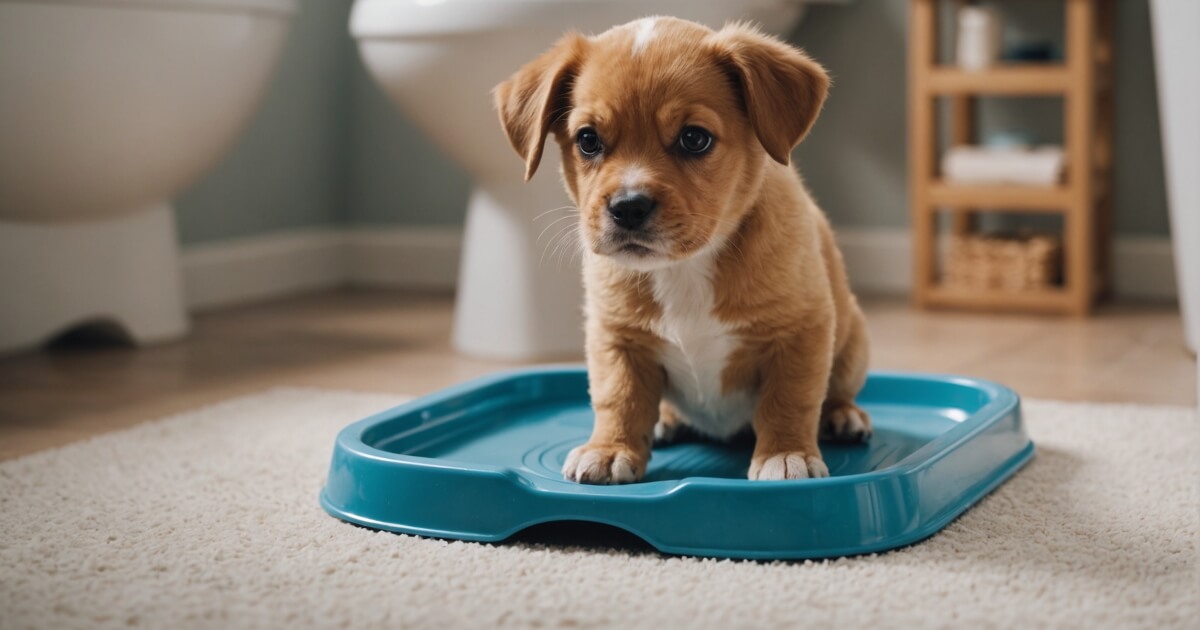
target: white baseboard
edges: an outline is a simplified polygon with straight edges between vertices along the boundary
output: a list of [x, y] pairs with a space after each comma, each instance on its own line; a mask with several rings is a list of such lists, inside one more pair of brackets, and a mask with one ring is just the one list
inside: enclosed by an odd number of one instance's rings
[[[356, 227], [348, 229], [326, 229], [278, 234], [185, 247], [183, 254], [184, 285], [188, 307], [199, 310], [341, 286], [437, 289], [453, 289], [456, 284], [462, 237], [460, 229], [452, 227], [390, 227], [376, 228]], [[836, 233], [854, 289], [865, 294], [906, 294], [911, 286], [911, 244], [906, 228], [841, 228]], [[1115, 292], [1119, 297], [1144, 300], [1171, 300], [1177, 296], [1170, 239], [1162, 237], [1118, 237], [1114, 246]]]
[[245, 303], [339, 286], [345, 283], [345, 242], [343, 230], [334, 229], [312, 230], [271, 234], [264, 236], [234, 239], [184, 247], [181, 255], [185, 300], [190, 310], [203, 310]]
[[354, 228], [347, 231], [344, 244], [346, 249], [346, 283], [355, 286], [437, 289], [453, 288], [456, 284], [459, 265], [459, 253], [462, 246], [462, 231], [457, 228], [389, 228], [380, 229]]
[[284, 232], [183, 247], [182, 258], [185, 299], [189, 310], [200, 311], [342, 286], [394, 288], [451, 289], [456, 285], [459, 254], [462, 237], [460, 228], [355, 227], [347, 229], [320, 229]]
[[843, 256], [849, 278], [856, 292], [867, 294], [889, 295], [906, 293], [911, 287], [911, 266], [912, 246], [906, 230], [889, 228], [836, 229], [836, 239]]
[[1113, 253], [1113, 280], [1114, 292], [1118, 297], [1149, 300], [1168, 300], [1177, 298], [1177, 286], [1171, 239], [1163, 237], [1125, 236], [1116, 238]]

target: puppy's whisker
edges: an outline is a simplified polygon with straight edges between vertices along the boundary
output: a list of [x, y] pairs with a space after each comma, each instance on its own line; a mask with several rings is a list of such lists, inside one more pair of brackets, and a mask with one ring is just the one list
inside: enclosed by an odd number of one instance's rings
[[555, 214], [547, 218], [545, 213], [532, 220], [532, 223], [536, 223], [544, 219], [551, 220], [563, 216], [574, 216], [579, 213], [574, 212], [560, 211]]
[[557, 233], [550, 249], [549, 256], [551, 263], [557, 267], [557, 266], [561, 265], [561, 258], [559, 253], [564, 241], [569, 237], [570, 227]]
[[549, 254], [553, 260], [553, 253], [549, 250], [557, 244], [561, 237], [567, 232], [571, 230], [571, 224], [563, 227], [548, 241], [539, 258], [539, 268], [549, 252]]
[[573, 266], [577, 263], [582, 264], [585, 253], [583, 246], [583, 240], [581, 236], [581, 229], [577, 228], [576, 231], [576, 245], [573, 251], [571, 262]]
[[566, 261], [566, 265], [572, 265], [576, 254], [579, 250], [580, 239], [579, 238], [579, 226], [577, 225], [563, 238], [563, 248], [560, 257], [560, 265], [562, 257], [569, 253], [570, 257]]
[[578, 233], [579, 227], [576, 223], [573, 229], [568, 229], [564, 235], [559, 239], [559, 243], [555, 248], [554, 256], [557, 264], [562, 265], [564, 261], [562, 257], [566, 252], [571, 251], [573, 241], [577, 246], [578, 242]]
[[[538, 235], [535, 244], [540, 245], [545, 235], [549, 230], [565, 220], [574, 218], [579, 212], [579, 208], [573, 204], [545, 210], [533, 218], [534, 223], [547, 215], [557, 212], [566, 212], [564, 216], [554, 218]], [[548, 253], [557, 263], [561, 264], [561, 255], [556, 255], [566, 239], [570, 226], [558, 230], [547, 243], [540, 256], [538, 266], [542, 265]]]
[[559, 238], [565, 230], [569, 229], [569, 225], [560, 227], [558, 231], [545, 243], [539, 258], [539, 268]]
[[535, 241], [535, 245], [540, 244], [541, 240], [547, 231], [551, 229], [551, 228], [565, 220], [569, 220], [574, 219], [574, 215], [568, 215], [563, 217], [558, 218], [548, 224], [541, 232]]
[[566, 233], [560, 241], [557, 253], [557, 264], [561, 265], [568, 261], [564, 261], [564, 256], [569, 253], [574, 251], [577, 246], [579, 241], [578, 236], [578, 225], [576, 225]]
[[579, 209], [575, 206], [569, 205], [550, 209], [543, 212], [537, 215], [533, 220], [535, 222], [548, 214], [561, 211], [568, 211], [573, 213], [577, 213]]
[[552, 262], [554, 261], [556, 251], [565, 235], [570, 229], [569, 225], [560, 227], [547, 244], [545, 252]]

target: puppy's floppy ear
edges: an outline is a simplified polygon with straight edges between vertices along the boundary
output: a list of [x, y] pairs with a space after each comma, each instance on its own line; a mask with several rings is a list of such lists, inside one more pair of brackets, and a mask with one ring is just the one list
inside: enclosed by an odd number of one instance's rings
[[536, 171], [542, 155], [545, 138], [555, 123], [566, 115], [569, 104], [569, 88], [583, 55], [587, 39], [576, 33], [568, 33], [549, 50], [525, 66], [494, 89], [494, 99], [501, 123], [510, 142], [526, 162], [525, 181], [529, 180]]
[[719, 54], [727, 65], [742, 94], [750, 121], [762, 146], [773, 159], [785, 165], [789, 163], [791, 150], [803, 139], [815, 121], [827, 95], [830, 80], [824, 69], [799, 49], [763, 34], [752, 26], [738, 23], [728, 25], [715, 35]]

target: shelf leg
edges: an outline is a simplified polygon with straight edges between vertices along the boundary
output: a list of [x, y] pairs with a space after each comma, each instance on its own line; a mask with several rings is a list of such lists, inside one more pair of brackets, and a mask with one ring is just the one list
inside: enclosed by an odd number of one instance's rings
[[1097, 59], [1098, 81], [1103, 88], [1098, 99], [1096, 145], [1096, 177], [1100, 180], [1103, 193], [1098, 200], [1098, 212], [1095, 244], [1097, 279], [1097, 295], [1101, 298], [1111, 298], [1113, 282], [1112, 253], [1114, 233], [1115, 192], [1113, 182], [1115, 114], [1114, 53], [1114, 41], [1116, 0], [1099, 0]]
[[913, 300], [918, 307], [929, 306], [929, 296], [936, 275], [934, 213], [929, 201], [929, 185], [936, 172], [935, 158], [936, 130], [933, 97], [928, 89], [929, 76], [936, 57], [936, 8], [934, 0], [912, 0], [910, 16], [910, 56], [908, 60], [910, 125], [909, 134], [910, 211], [913, 240]]
[[1095, 239], [1094, 134], [1096, 130], [1096, 61], [1095, 56], [1096, 34], [1096, 0], [1067, 0], [1066, 8], [1067, 14], [1067, 62], [1071, 78], [1066, 100], [1064, 123], [1071, 204], [1065, 218], [1065, 278], [1071, 304], [1071, 313], [1084, 316], [1090, 311], [1095, 294]]

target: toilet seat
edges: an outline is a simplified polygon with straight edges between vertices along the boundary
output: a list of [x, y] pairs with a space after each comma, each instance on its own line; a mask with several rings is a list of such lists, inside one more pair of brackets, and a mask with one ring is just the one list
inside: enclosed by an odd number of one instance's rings
[[[440, 2], [428, 0], [357, 0], [351, 14], [350, 33], [357, 38], [393, 38], [461, 34], [551, 20], [569, 12], [576, 14], [587, 5], [587, 0], [447, 0]], [[597, 0], [594, 4], [609, 4], [602, 0]]]
[[147, 8], [166, 10], [183, 11], [254, 12], [293, 14], [297, 8], [297, 0], [0, 0], [0, 4], [32, 4], [43, 5], [52, 4], [93, 5], [97, 7], [114, 7]]
[[[639, 0], [357, 0], [351, 14], [350, 33], [359, 39], [392, 39], [466, 34], [481, 31], [491, 31], [546, 22], [568, 23], [573, 22], [587, 23], [611, 13], [614, 5], [637, 5]], [[656, 0], [654, 12], [663, 14], [684, 13], [692, 0]], [[781, 0], [743, 0], [739, 5], [745, 7], [758, 5], [779, 6]], [[664, 10], [663, 5], [673, 2], [679, 5], [680, 11]]]

